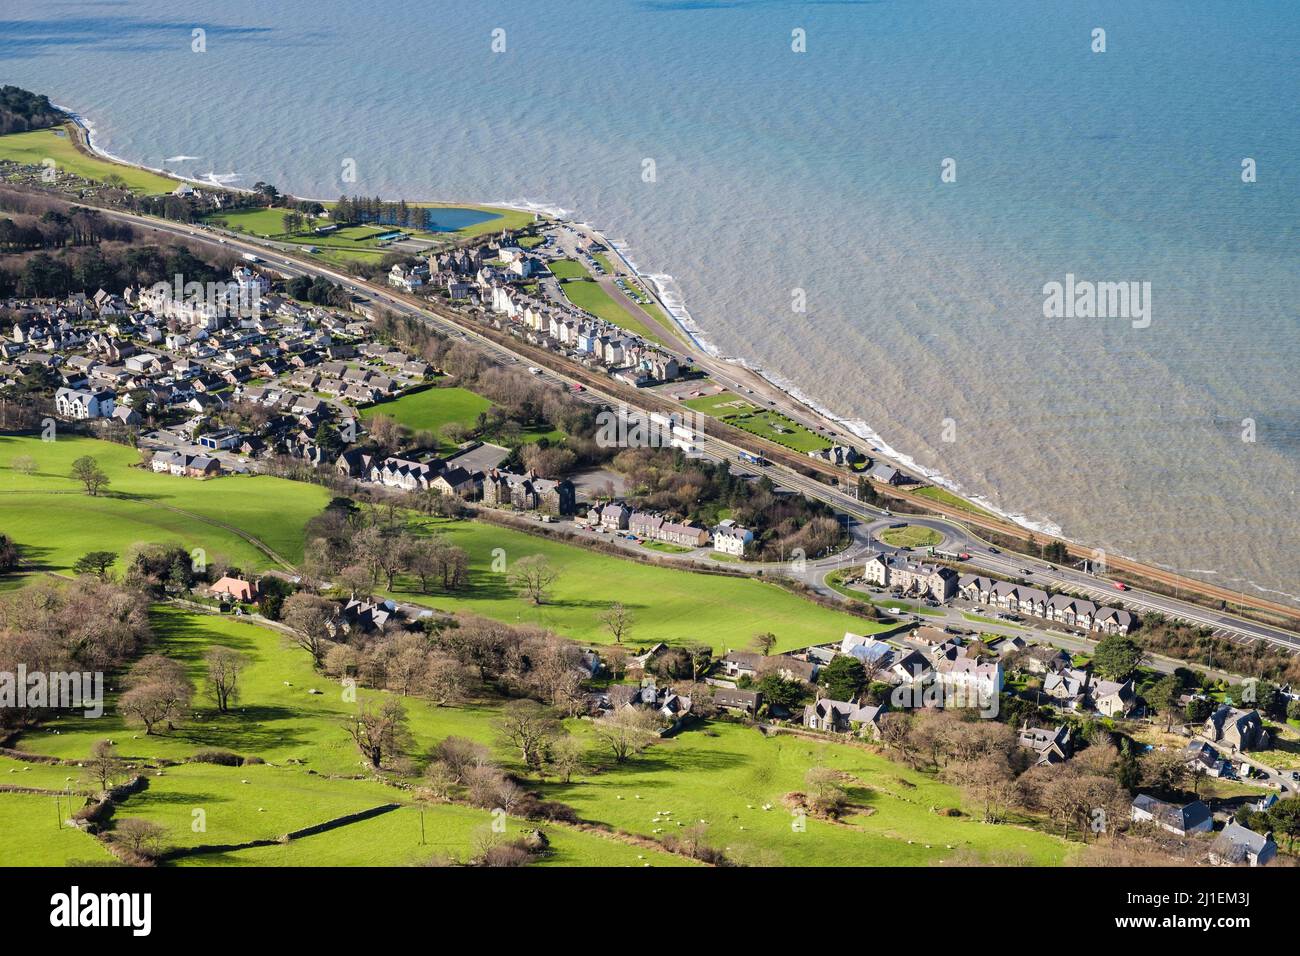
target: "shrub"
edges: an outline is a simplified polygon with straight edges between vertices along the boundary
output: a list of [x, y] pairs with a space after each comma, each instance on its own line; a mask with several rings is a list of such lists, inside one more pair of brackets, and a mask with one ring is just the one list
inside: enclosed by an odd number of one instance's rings
[[219, 749], [214, 749], [197, 752], [189, 758], [189, 762], [213, 764], [223, 766], [240, 766], [247, 761], [242, 756], [229, 750]]

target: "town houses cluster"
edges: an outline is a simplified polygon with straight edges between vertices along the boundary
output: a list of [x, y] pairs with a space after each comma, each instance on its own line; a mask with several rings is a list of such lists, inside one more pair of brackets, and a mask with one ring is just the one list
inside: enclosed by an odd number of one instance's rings
[[1025, 615], [1087, 631], [1111, 634], [1129, 634], [1136, 626], [1136, 619], [1125, 609], [1099, 605], [1090, 600], [1061, 593], [1053, 593], [1029, 585], [968, 573], [963, 574], [944, 564], [917, 561], [902, 553], [879, 553], [865, 560], [861, 578], [865, 583], [894, 591], [900, 595], [946, 603], [955, 597], [1011, 615]]
[[388, 275], [389, 285], [411, 293], [442, 296], [463, 307], [478, 307], [492, 314], [497, 327], [519, 336], [531, 344], [558, 350], [574, 361], [606, 370], [616, 379], [639, 386], [678, 379], [684, 363], [671, 352], [633, 332], [574, 307], [559, 291], [542, 292], [537, 281], [551, 276], [546, 259], [513, 245], [508, 234], [503, 234], [495, 244], [431, 255], [427, 258], [395, 264]]
[[[230, 280], [193, 288], [182, 282], [50, 299], [12, 299], [1, 302], [11, 319], [0, 345], [0, 385], [14, 385], [37, 375], [53, 388], [54, 414], [98, 431], [116, 426], [139, 431], [147, 416], [158, 426], [138, 442], [155, 453], [149, 464], [156, 472], [194, 478], [249, 470], [252, 461], [279, 456], [295, 457], [313, 465], [330, 465], [339, 450], [319, 444], [322, 426], [329, 426], [349, 444], [360, 430], [356, 409], [428, 385], [435, 371], [429, 363], [376, 339], [362, 301], [354, 302], [355, 312], [309, 305], [271, 290], [271, 280], [262, 272], [243, 264], [233, 268]], [[245, 432], [220, 424], [220, 414], [235, 404], [256, 410], [257, 426]]]
[[741, 526], [731, 519], [725, 519], [711, 529], [699, 526], [687, 520], [676, 520], [662, 514], [635, 510], [619, 500], [593, 504], [588, 510], [585, 521], [587, 526], [609, 533], [626, 533], [640, 540], [660, 542], [692, 550], [712, 545], [714, 551], [741, 558], [752, 556], [752, 548], [755, 538], [753, 531]]
[[389, 456], [381, 459], [364, 452], [353, 450], [342, 453], [334, 464], [340, 476], [401, 491], [428, 491], [469, 501], [479, 501], [488, 506], [507, 510], [532, 512], [548, 516], [569, 516], [575, 513], [577, 502], [575, 486], [569, 479], [554, 480], [541, 477], [533, 472], [515, 473], [496, 466], [509, 455], [507, 449], [481, 442], [467, 442], [450, 458], [433, 457], [422, 461]]

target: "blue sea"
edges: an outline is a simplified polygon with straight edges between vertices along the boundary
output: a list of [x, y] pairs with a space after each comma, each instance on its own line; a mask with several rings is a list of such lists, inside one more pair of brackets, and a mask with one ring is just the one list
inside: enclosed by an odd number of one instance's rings
[[[569, 213], [614, 236], [712, 350], [758, 367], [920, 467], [1031, 525], [1274, 598], [1300, 596], [1300, 387], [1300, 283], [1296, 249], [1300, 199], [1300, 5], [1293, 0], [831, 0], [803, 3], [750, 0], [551, 0], [545, 3], [373, 0], [363, 3], [156, 0], [90, 3], [7, 0], [0, 14], [0, 80], [46, 92], [93, 123], [97, 145], [124, 159], [243, 186], [262, 178], [296, 194], [330, 199], [345, 191], [394, 198], [516, 202]], [[1117, 318], [1044, 318], [1044, 287], [1072, 275], [1079, 281], [1151, 283], [1150, 325]], [[341, 181], [345, 160], [356, 162], [357, 183]], [[808, 309], [791, 310], [800, 289]]]

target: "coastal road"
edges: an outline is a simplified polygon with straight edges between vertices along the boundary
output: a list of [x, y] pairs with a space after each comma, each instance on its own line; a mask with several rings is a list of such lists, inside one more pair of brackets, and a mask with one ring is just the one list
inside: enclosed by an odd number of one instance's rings
[[[1154, 611], [1211, 628], [1224, 637], [1243, 643], [1262, 640], [1300, 654], [1300, 634], [1162, 595], [1133, 589], [1120, 593], [1110, 583], [1074, 569], [1053, 566], [1019, 554], [996, 554], [985, 540], [956, 519], [908, 515], [897, 517], [859, 501], [855, 496], [775, 463], [760, 470], [778, 486], [826, 503], [855, 520], [872, 526], [904, 521], [933, 528], [943, 534], [947, 550], [967, 550], [972, 556], [965, 566], [1007, 577], [1022, 578], [1037, 587], [1080, 594], [1101, 603], [1124, 607], [1138, 615]], [[287, 275], [323, 276], [398, 314], [415, 317], [449, 335], [472, 341], [505, 366], [530, 361], [507, 345], [475, 330], [467, 320], [456, 320], [383, 287], [298, 257], [298, 247], [285, 248], [210, 229], [106, 209], [103, 214], [149, 230], [260, 256], [266, 266]], [[740, 452], [749, 450], [721, 438], [701, 433], [694, 442], [702, 455], [720, 461], [736, 462]], [[576, 394], [585, 401], [616, 406], [627, 404], [626, 398], [599, 390], [586, 375], [581, 383], [587, 390]], [[569, 388], [580, 380], [550, 366], [538, 365], [541, 379]], [[735, 366], [710, 360], [708, 365], [724, 365], [728, 374], [724, 384], [741, 382]], [[775, 388], [758, 376], [754, 376], [756, 388], [761, 383], [770, 391]], [[558, 365], [563, 357], [550, 356]], [[646, 415], [645, 408], [630, 411]]]

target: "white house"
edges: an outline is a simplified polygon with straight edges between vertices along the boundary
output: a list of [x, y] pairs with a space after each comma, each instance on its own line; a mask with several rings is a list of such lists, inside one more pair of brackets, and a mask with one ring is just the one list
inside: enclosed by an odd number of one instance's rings
[[64, 387], [57, 390], [55, 397], [56, 409], [60, 416], [80, 420], [111, 417], [115, 407], [115, 394], [110, 391], [92, 391], [72, 389]]
[[713, 531], [714, 551], [739, 557], [744, 557], [746, 550], [753, 542], [754, 536], [751, 530], [741, 527], [732, 519], [724, 519]]

